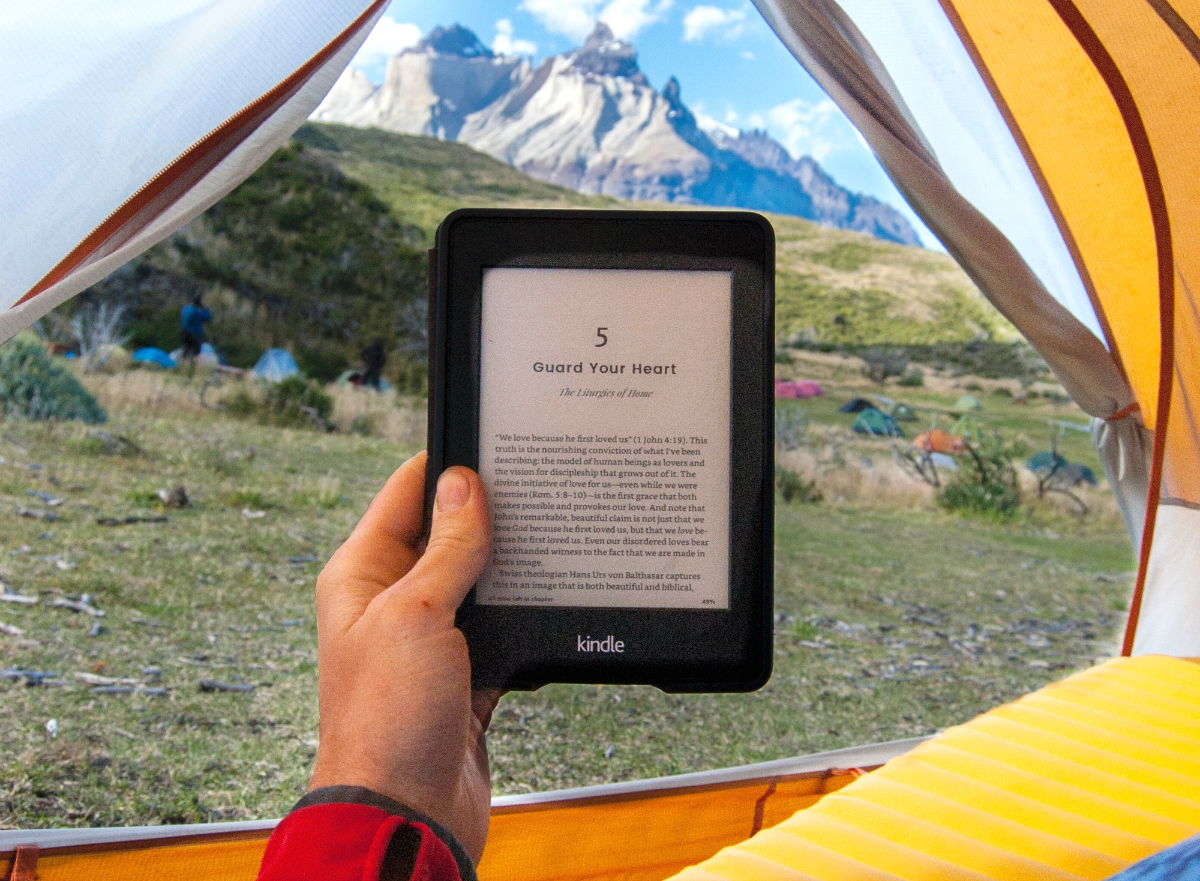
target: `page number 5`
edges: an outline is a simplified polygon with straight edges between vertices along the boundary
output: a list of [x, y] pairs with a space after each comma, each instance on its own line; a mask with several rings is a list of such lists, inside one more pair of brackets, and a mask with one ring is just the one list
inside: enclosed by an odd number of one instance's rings
[[596, 336], [602, 341], [595, 344], [595, 347], [604, 347], [608, 342], [608, 336], [603, 332], [609, 329], [606, 327], [598, 327]]

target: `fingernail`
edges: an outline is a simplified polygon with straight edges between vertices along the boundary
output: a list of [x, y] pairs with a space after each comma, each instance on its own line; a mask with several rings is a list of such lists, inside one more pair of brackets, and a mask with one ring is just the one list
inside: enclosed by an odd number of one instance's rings
[[470, 495], [469, 483], [461, 473], [449, 469], [441, 475], [438, 481], [437, 494], [437, 500], [438, 510], [449, 511], [456, 509], [466, 503]]

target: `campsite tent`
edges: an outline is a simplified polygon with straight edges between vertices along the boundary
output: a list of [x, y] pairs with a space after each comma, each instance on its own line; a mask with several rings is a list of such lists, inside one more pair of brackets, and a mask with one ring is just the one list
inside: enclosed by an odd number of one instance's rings
[[873, 407], [868, 407], [861, 411], [852, 426], [852, 430], [857, 433], [875, 436], [892, 437], [903, 437], [903, 433], [897, 424], [894, 418]]
[[928, 452], [934, 452], [942, 454], [960, 454], [966, 452], [965, 439], [962, 435], [953, 435], [941, 429], [933, 429], [920, 433], [913, 441], [913, 446]]
[[[1070, 394], [1093, 417], [1093, 439], [1139, 554], [1138, 576], [1123, 647], [1125, 654], [1200, 656], [1200, 433], [1193, 403], [1200, 383], [1200, 175], [1195, 168], [1195, 133], [1200, 130], [1200, 11], [1193, 5], [1128, 0], [753, 0], [775, 33], [851, 119], [899, 188], [984, 293], [1038, 350]], [[137, 2], [111, 16], [106, 5], [47, 1], [17, 10], [0, 24], [0, 77], [7, 96], [42, 94], [53, 83], [55, 100], [0, 102], [0, 339], [8, 337], [213, 205], [285, 141], [308, 116], [383, 12], [385, 0], [211, 0], [205, 4]], [[1099, 676], [1098, 700], [1143, 711], [1153, 702], [1154, 723], [1108, 738], [1108, 746], [1147, 747], [1099, 766], [1078, 761], [1101, 750], [1093, 742], [1073, 750], [1072, 761], [1040, 757], [1010, 716], [1040, 718], [1081, 688], [1073, 683], [1027, 712], [1018, 708], [988, 723], [991, 731], [954, 733], [951, 743], [923, 754], [920, 765], [966, 756], [975, 773], [993, 773], [999, 755], [1024, 756], [1050, 775], [1045, 792], [1069, 791], [1075, 805], [1141, 786], [1140, 793], [1178, 814], [1180, 799], [1196, 801], [1195, 767], [1176, 730], [1194, 731], [1195, 678], [1182, 662], [1140, 656]], [[967, 812], [990, 839], [986, 872], [991, 877], [1065, 877], [1019, 861], [1002, 875], [997, 844], [1052, 847], [1044, 832], [979, 821], [978, 807], [956, 808], [949, 797], [965, 789], [984, 793], [999, 811], [1027, 805], [985, 780], [962, 783], [918, 806], [926, 808], [901, 826], [921, 827], [921, 845], [865, 831], [845, 813], [855, 797], [826, 802], [830, 809], [805, 824], [819, 843], [765, 841], [739, 859], [766, 878], [763, 851], [804, 848], [830, 865], [844, 858], [820, 831], [837, 827], [900, 874], [933, 850], [922, 877], [974, 877], [963, 834], [936, 837], [926, 821], [935, 799], [942, 815]], [[716, 782], [696, 800], [665, 811], [688, 816], [685, 825], [638, 816], [646, 866], [693, 830], [718, 825], [733, 815], [721, 813]], [[1196, 829], [1178, 818], [1129, 820], [1114, 806], [1102, 825], [1080, 825], [1097, 845], [1160, 847], [1173, 839], [1163, 829]], [[1097, 737], [1120, 730], [1122, 717], [1072, 705], [1073, 720], [1055, 723]], [[883, 798], [910, 784], [885, 778], [864, 788]], [[592, 848], [588, 877], [601, 877], [606, 854]], [[639, 805], [667, 804], [667, 789], [645, 791]], [[870, 810], [897, 826], [895, 802]], [[1062, 807], [1037, 808], [1047, 824], [1063, 819]], [[1085, 877], [1104, 877], [1109, 862], [1092, 860]], [[219, 875], [221, 864], [209, 851], [192, 851]], [[761, 809], [777, 778], [753, 792]], [[589, 814], [594, 830], [620, 812]], [[1167, 710], [1193, 701], [1184, 723]], [[1142, 780], [1145, 774], [1173, 790], [1164, 795]], [[626, 857], [626, 849], [606, 846], [607, 859]], [[765, 823], [762, 809], [742, 836]]]
[[863, 398], [855, 398], [839, 407], [839, 412], [848, 414], [853, 413], [860, 413], [868, 409], [876, 409], [875, 404], [868, 400]]
[[[214, 347], [208, 342], [201, 343], [200, 351], [195, 360], [197, 364], [214, 367], [222, 363], [220, 355]], [[176, 365], [183, 362], [184, 358], [184, 353], [182, 348], [177, 348], [168, 355]]]
[[136, 350], [132, 355], [132, 360], [136, 362], [152, 363], [167, 369], [174, 368], [176, 363], [167, 352], [159, 348], [153, 347], [144, 347]]
[[775, 384], [775, 398], [790, 398], [805, 399], [823, 396], [824, 392], [819, 383], [811, 380], [802, 380], [798, 382], [787, 380], [776, 379]]
[[267, 349], [256, 363], [251, 372], [255, 378], [269, 382], [277, 383], [289, 377], [299, 375], [300, 371], [292, 355], [286, 350], [275, 348]]
[[968, 394], [960, 397], [952, 409], [956, 411], [964, 412], [982, 410], [983, 406], [977, 397]]

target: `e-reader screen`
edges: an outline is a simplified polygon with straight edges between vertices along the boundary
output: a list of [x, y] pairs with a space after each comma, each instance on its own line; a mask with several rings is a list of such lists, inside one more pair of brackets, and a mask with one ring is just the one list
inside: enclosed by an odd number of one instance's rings
[[476, 588], [476, 604], [488, 606], [704, 609], [729, 609], [730, 522], [731, 273], [722, 271], [534, 268], [484, 268], [482, 278], [480, 344], [479, 471], [489, 491], [493, 522], [491, 560]]

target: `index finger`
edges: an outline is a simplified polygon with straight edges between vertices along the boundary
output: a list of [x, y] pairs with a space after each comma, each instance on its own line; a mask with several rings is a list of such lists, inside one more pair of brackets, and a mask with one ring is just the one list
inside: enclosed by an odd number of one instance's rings
[[374, 499], [350, 536], [332, 556], [318, 579], [318, 600], [336, 592], [340, 613], [349, 617], [343, 623], [345, 628], [357, 620], [373, 598], [408, 573], [421, 554], [426, 454], [422, 451], [408, 460], [394, 472]]

